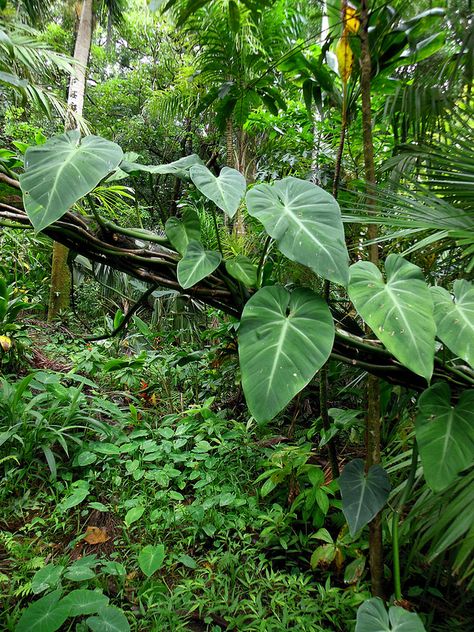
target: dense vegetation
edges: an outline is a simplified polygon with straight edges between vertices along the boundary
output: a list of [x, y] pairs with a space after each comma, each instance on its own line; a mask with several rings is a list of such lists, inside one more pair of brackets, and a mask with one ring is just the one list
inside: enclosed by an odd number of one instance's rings
[[474, 629], [474, 379], [474, 162], [472, 157], [474, 28], [469, 0], [407, 1], [188, 0], [0, 1], [0, 469], [0, 629], [22, 632], [66, 630], [104, 632], [193, 630], [411, 632]]

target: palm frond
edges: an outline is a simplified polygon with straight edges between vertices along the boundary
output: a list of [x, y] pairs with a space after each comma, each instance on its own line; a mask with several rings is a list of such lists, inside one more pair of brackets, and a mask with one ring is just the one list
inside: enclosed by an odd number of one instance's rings
[[65, 118], [67, 106], [57, 95], [50, 86], [56, 82], [61, 73], [68, 75], [74, 74], [74, 60], [65, 55], [53, 51], [41, 40], [37, 31], [23, 24], [14, 24], [7, 27], [0, 28], [0, 83], [12, 90], [22, 99], [32, 103], [50, 117], [54, 110], [61, 118]]

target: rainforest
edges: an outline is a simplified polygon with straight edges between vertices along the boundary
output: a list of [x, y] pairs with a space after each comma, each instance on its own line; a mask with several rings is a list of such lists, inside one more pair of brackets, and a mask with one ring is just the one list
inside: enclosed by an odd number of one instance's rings
[[474, 628], [474, 141], [474, 23], [469, 0], [0, 0], [0, 630], [11, 632], [466, 632]]

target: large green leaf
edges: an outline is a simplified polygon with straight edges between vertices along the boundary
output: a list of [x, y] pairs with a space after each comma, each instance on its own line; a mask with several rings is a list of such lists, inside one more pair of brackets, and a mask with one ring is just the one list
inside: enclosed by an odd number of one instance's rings
[[241, 282], [247, 287], [256, 287], [258, 282], [257, 277], [257, 266], [247, 257], [243, 255], [237, 255], [235, 258], [226, 260], [225, 264], [227, 272], [234, 278]]
[[38, 594], [48, 589], [56, 588], [59, 582], [61, 576], [64, 570], [64, 567], [50, 563], [36, 572], [31, 583], [31, 590], [34, 594]]
[[60, 604], [68, 609], [68, 616], [77, 616], [96, 613], [108, 605], [109, 599], [106, 595], [92, 590], [84, 589], [77, 589], [72, 591], [61, 600]]
[[474, 285], [465, 280], [457, 280], [454, 284], [454, 300], [448, 291], [440, 287], [432, 287], [431, 291], [434, 303], [434, 315], [437, 327], [437, 336], [451, 351], [467, 362], [474, 368]]
[[392, 254], [386, 259], [385, 266], [387, 280], [385, 283], [380, 271], [372, 262], [360, 261], [350, 267], [349, 295], [356, 309], [375, 334], [392, 354], [405, 366], [428, 381], [432, 376], [435, 350], [435, 333], [436, 329], [433, 312], [433, 303], [429, 289], [424, 280], [421, 270], [398, 255]]
[[410, 612], [399, 606], [390, 606], [388, 613], [383, 602], [380, 598], [373, 598], [364, 602], [359, 608], [357, 614], [356, 632], [426, 632], [421, 620], [417, 614]]
[[243, 388], [248, 406], [252, 414], [258, 422], [265, 422], [270, 420], [288, 404], [291, 400], [312, 378], [318, 369], [325, 363], [331, 351], [334, 338], [334, 324], [328, 306], [323, 300], [308, 289], [296, 289], [291, 294], [283, 288], [275, 286], [262, 288], [245, 304], [239, 329], [239, 353]]
[[71, 207], [76, 202], [95, 188], [101, 180], [116, 168], [122, 159], [123, 152], [117, 144], [97, 136], [86, 136], [81, 140], [79, 131], [73, 130], [49, 140], [44, 144], [28, 148], [25, 155], [25, 171], [20, 177], [20, 183], [23, 193], [24, 206], [30, 220], [36, 231], [40, 231], [62, 217]]
[[161, 568], [165, 557], [165, 549], [163, 544], [159, 544], [157, 545], [146, 545], [140, 552], [138, 558], [138, 562], [141, 570], [147, 577], [151, 577], [155, 572]]
[[34, 630], [36, 632], [54, 632], [60, 628], [69, 615], [68, 607], [61, 605], [60, 599], [61, 595], [61, 590], [59, 589], [44, 596], [30, 605], [23, 613], [15, 629], [15, 632], [30, 632]]
[[165, 231], [168, 238], [171, 243], [182, 256], [185, 253], [189, 242], [193, 240], [199, 242], [201, 238], [200, 222], [198, 214], [193, 210], [188, 208], [183, 210], [183, 215], [182, 219], [172, 217], [167, 220], [165, 226]]
[[185, 255], [179, 262], [177, 268], [177, 275], [180, 286], [185, 289], [192, 287], [201, 280], [211, 274], [220, 264], [222, 258], [219, 252], [205, 250], [203, 246], [198, 241], [191, 241], [188, 246]]
[[142, 172], [148, 173], [154, 175], [172, 175], [183, 178], [189, 178], [189, 171], [192, 166], [202, 164], [202, 160], [196, 154], [192, 154], [181, 158], [171, 163], [160, 165], [145, 165], [124, 160], [120, 165], [120, 170], [130, 175], [137, 175]]
[[99, 611], [98, 616], [90, 617], [86, 619], [86, 623], [93, 632], [130, 632], [130, 627], [127, 618], [120, 609], [113, 606], [107, 606]]
[[339, 206], [334, 198], [328, 193], [312, 183], [292, 177], [288, 177], [272, 185], [262, 184], [253, 187], [247, 194], [246, 200], [249, 214], [261, 221], [267, 233], [275, 239], [281, 252], [290, 259], [307, 266], [324, 278], [346, 286], [348, 279], [348, 255], [345, 243], [344, 232]]
[[419, 411], [416, 418], [415, 425], [416, 436], [426, 481], [433, 491], [441, 491], [454, 481], [459, 473], [471, 465], [474, 461], [474, 391], [464, 391], [455, 407], [451, 402], [451, 392], [447, 383], [437, 383], [422, 393], [418, 401]]
[[245, 193], [246, 183], [244, 176], [239, 171], [225, 166], [221, 171], [217, 178], [208, 168], [203, 165], [197, 165], [190, 168], [190, 175], [191, 179], [200, 192], [213, 202], [231, 218], [235, 215]]
[[338, 482], [341, 490], [343, 511], [348, 523], [351, 535], [353, 535], [372, 520], [385, 504], [388, 498], [390, 490], [390, 484], [388, 476], [384, 469], [379, 465], [373, 465], [366, 475], [364, 461], [360, 459], [355, 459], [346, 464]]

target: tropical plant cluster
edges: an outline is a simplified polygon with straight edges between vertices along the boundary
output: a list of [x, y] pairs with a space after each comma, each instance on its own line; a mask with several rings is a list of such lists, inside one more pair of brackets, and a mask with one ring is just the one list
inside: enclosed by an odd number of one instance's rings
[[0, 407], [0, 629], [22, 632], [182, 630], [409, 632], [467, 630], [473, 627], [474, 551], [474, 357], [474, 236], [472, 134], [472, 69], [474, 30], [468, 1], [423, 2], [255, 0], [84, 0], [78, 3], [3, 0], [0, 4]]

